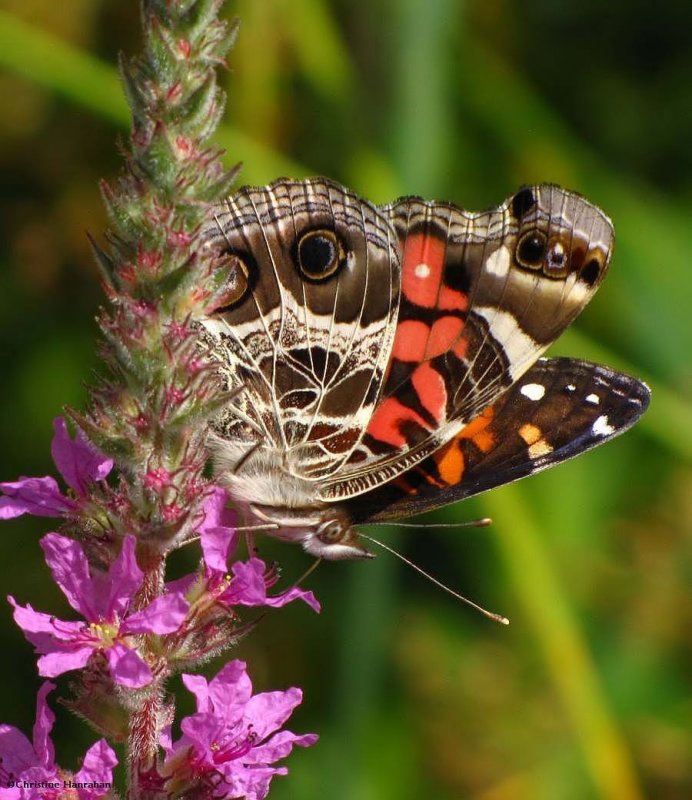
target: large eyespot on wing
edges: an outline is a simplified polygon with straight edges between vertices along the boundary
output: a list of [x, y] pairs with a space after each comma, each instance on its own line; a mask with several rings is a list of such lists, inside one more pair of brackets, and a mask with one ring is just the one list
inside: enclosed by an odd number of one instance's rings
[[[613, 245], [613, 225], [603, 212], [580, 196], [552, 185], [522, 188], [507, 204], [511, 219], [516, 227], [516, 233], [507, 236], [500, 246], [495, 261], [496, 272], [506, 271], [506, 279], [501, 280], [504, 302], [496, 302], [498, 287], [489, 284], [478, 299], [478, 309], [491, 307], [484, 313], [492, 327], [493, 311], [499, 307], [514, 316], [520, 329], [540, 345], [554, 340], [587, 304], [602, 281], [608, 268]], [[513, 366], [517, 374], [522, 374], [525, 360], [519, 357]]]
[[649, 389], [642, 381], [599, 365], [566, 358], [540, 360], [511, 388], [440, 449], [407, 472], [353, 504], [358, 519], [396, 519], [440, 507], [543, 470], [598, 446], [628, 430], [647, 409], [650, 397]]
[[322, 178], [302, 181], [280, 180], [267, 187], [245, 187], [216, 209], [204, 233], [208, 247], [231, 264], [228, 300], [202, 321], [207, 337], [225, 368], [228, 385], [245, 387], [238, 399], [242, 414], [233, 407], [217, 426], [221, 437], [249, 441], [248, 417], [272, 448], [291, 453], [292, 468], [298, 476], [314, 477], [338, 471], [339, 465], [361, 438], [379, 390], [390, 355], [399, 300], [400, 274], [395, 235], [387, 219], [371, 204], [342, 187]]
[[347, 267], [347, 254], [345, 246], [336, 232], [329, 229], [315, 228], [301, 233], [296, 242], [294, 260], [300, 274], [307, 280], [321, 282], [329, 280], [340, 270]]
[[363, 441], [350, 459], [349, 468], [322, 491], [330, 500], [361, 493], [390, 479], [432, 453], [511, 386], [574, 319], [600, 285], [608, 266], [614, 236], [610, 222], [600, 210], [577, 195], [552, 185], [524, 187], [495, 209], [477, 213], [467, 212], [453, 205], [406, 198], [384, 208], [399, 238], [402, 268], [401, 299], [398, 322], [385, 384]]

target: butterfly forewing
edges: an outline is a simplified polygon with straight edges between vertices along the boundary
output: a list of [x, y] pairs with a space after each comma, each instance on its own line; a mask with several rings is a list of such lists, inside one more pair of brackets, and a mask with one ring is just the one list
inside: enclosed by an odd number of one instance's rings
[[635, 378], [592, 363], [565, 358], [539, 360], [521, 379], [444, 446], [401, 477], [371, 494], [362, 502], [353, 501], [354, 511], [360, 519], [393, 519], [440, 507], [537, 472], [593, 448], [626, 431], [648, 407], [650, 394], [647, 385]]
[[407, 198], [384, 209], [396, 231], [401, 255], [401, 297], [397, 325], [386, 379], [363, 441], [350, 457], [348, 466], [328, 482], [320, 495], [326, 499], [344, 498], [365, 492], [405, 471], [434, 452], [509, 388], [572, 321], [593, 295], [607, 271], [612, 245], [612, 225], [602, 212], [579, 196], [554, 186], [535, 186], [522, 189], [498, 208], [473, 215], [452, 205]]

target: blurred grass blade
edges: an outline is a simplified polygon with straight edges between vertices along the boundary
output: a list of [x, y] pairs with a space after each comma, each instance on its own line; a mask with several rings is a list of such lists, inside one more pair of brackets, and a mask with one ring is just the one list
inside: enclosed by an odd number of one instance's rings
[[546, 663], [569, 717], [599, 796], [604, 800], [643, 800], [643, 794], [626, 744], [611, 713], [587, 645], [539, 536], [540, 525], [533, 516], [521, 490], [512, 484], [485, 496], [485, 507], [501, 531], [495, 540], [515, 585], [517, 594], [543, 654]]
[[[430, 0], [426, 4], [414, 0], [402, 0], [392, 9], [393, 19], [391, 23], [396, 34], [397, 47], [396, 66], [397, 104], [393, 113], [394, 126], [391, 135], [394, 162], [406, 192], [427, 195], [435, 194], [445, 173], [450, 154], [453, 127], [446, 86], [450, 72], [448, 65], [451, 60], [451, 33], [455, 26], [450, 23], [456, 17], [454, 5], [450, 0]], [[435, 146], [430, 145], [433, 136]]]
[[[50, 90], [122, 127], [129, 126], [130, 117], [116, 69], [107, 65], [73, 46], [0, 9], [0, 64], [43, 87]], [[219, 130], [215, 140], [227, 151], [229, 159], [234, 163], [240, 155], [249, 166], [242, 174], [244, 181], [265, 183], [279, 175], [298, 177], [308, 174], [306, 168], [249, 137], [237, 129], [224, 124]]]
[[63, 96], [71, 101], [88, 109], [119, 125], [128, 125], [130, 120], [129, 112], [116, 70], [63, 41], [21, 20], [10, 13], [0, 10], [0, 63], [9, 69], [34, 82]]
[[282, 17], [281, 26], [293, 40], [293, 51], [300, 64], [305, 77], [323, 96], [333, 103], [346, 103], [356, 84], [356, 76], [337, 24], [325, 0], [281, 0]]

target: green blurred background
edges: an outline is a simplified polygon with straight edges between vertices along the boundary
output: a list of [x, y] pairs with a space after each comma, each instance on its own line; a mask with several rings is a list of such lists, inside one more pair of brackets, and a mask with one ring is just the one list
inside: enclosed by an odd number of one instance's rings
[[[506, 630], [469, 611], [383, 553], [373, 563], [325, 564], [308, 580], [325, 605], [319, 618], [302, 606], [271, 614], [236, 653], [248, 660], [258, 689], [302, 685], [306, 698], [290, 727], [321, 734], [319, 746], [289, 759], [290, 778], [275, 781], [271, 798], [374, 800], [426, 798], [488, 800], [674, 800], [692, 797], [691, 608], [689, 586], [691, 560], [692, 353], [692, 5], [688, 2], [524, 0], [236, 0], [227, 9], [242, 18], [241, 34], [222, 79], [229, 93], [226, 126], [219, 136], [231, 162], [243, 160], [242, 182], [264, 183], [280, 175], [325, 174], [380, 203], [411, 192], [479, 209], [499, 202], [523, 182], [549, 180], [580, 191], [613, 216], [618, 240], [612, 271], [597, 299], [553, 351], [601, 361], [647, 379], [653, 387], [653, 405], [639, 426], [620, 440], [538, 477], [437, 514], [437, 520], [461, 520], [489, 514], [497, 523], [489, 529], [450, 531], [388, 531], [381, 536], [447, 583], [513, 620]], [[96, 183], [121, 169], [115, 139], [126, 135], [127, 116], [113, 67], [119, 51], [138, 48], [138, 9], [134, 0], [0, 0], [0, 376], [0, 478], [49, 473], [50, 422], [65, 403], [80, 407], [96, 364], [94, 314], [102, 299], [85, 232], [101, 237], [106, 224]], [[0, 542], [2, 590], [38, 608], [67, 614], [64, 601], [48, 580], [37, 542], [51, 520], [22, 519], [3, 526]], [[11, 622], [8, 608], [1, 614], [0, 719], [30, 731], [37, 680], [30, 648]], [[57, 754], [70, 766], [95, 736], [58, 709]], [[289, 581], [308, 564], [299, 550], [266, 542], [262, 555], [280, 560]]]

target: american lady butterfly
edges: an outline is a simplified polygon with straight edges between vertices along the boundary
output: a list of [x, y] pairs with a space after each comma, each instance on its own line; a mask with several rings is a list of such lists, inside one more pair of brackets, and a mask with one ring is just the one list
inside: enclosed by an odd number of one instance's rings
[[614, 234], [608, 217], [580, 196], [549, 184], [522, 188], [499, 207], [474, 214], [453, 205], [409, 197], [379, 207], [322, 178], [300, 181], [280, 180], [265, 188], [244, 188], [217, 209], [204, 233], [206, 243], [230, 269], [225, 303], [202, 321], [202, 336], [218, 361], [223, 380], [234, 396], [214, 423], [211, 439], [218, 479], [249, 524], [264, 525], [272, 536], [299, 543], [313, 555], [340, 560], [368, 555], [355, 527], [369, 521], [397, 519], [442, 506], [549, 467], [607, 441], [629, 428], [646, 409], [650, 393], [642, 381], [602, 366], [568, 358], [538, 358], [589, 302], [607, 272]]

